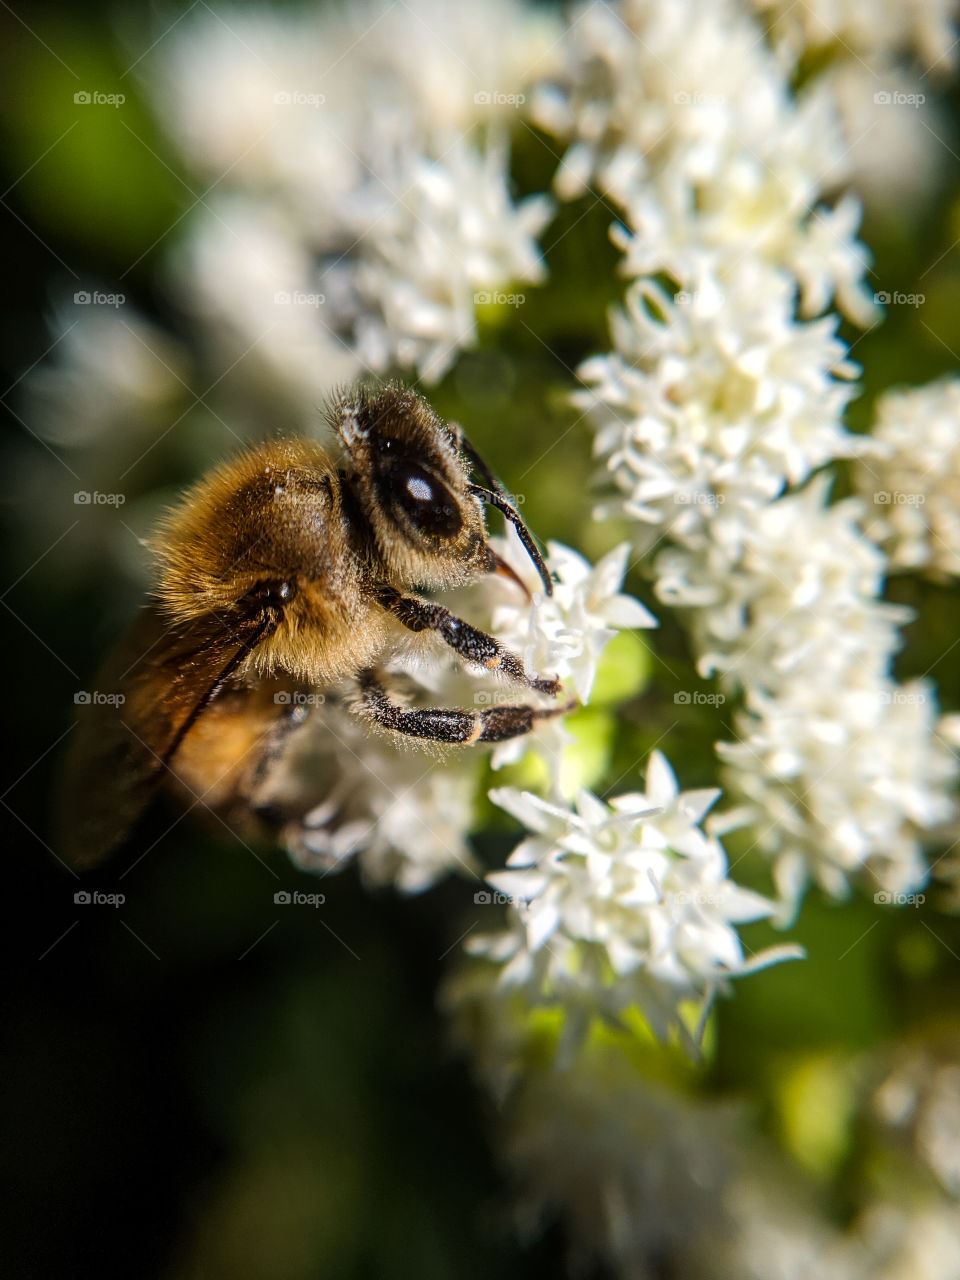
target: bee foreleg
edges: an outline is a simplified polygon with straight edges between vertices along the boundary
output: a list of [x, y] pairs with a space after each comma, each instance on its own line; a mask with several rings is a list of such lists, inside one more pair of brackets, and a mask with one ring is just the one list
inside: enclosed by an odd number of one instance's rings
[[360, 677], [361, 698], [359, 710], [381, 727], [408, 736], [444, 743], [471, 744], [477, 742], [497, 742], [523, 735], [531, 731], [539, 721], [564, 714], [576, 705], [572, 702], [558, 707], [538, 708], [525, 704], [511, 704], [470, 711], [448, 708], [407, 708], [391, 698], [381, 682], [372, 673]]
[[505, 648], [492, 636], [461, 619], [439, 604], [403, 594], [392, 587], [384, 585], [377, 589], [376, 601], [411, 631], [418, 632], [425, 630], [433, 631], [464, 660], [490, 670], [501, 672], [515, 682], [528, 688], [555, 696], [560, 690], [560, 681], [528, 676], [520, 658]]

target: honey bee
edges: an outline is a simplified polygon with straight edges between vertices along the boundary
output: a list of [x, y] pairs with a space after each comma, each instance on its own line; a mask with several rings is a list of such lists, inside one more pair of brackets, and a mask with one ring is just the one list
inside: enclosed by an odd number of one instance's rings
[[514, 525], [542, 580], [545, 593], [553, 593], [548, 568], [513, 505], [457, 425], [443, 422], [423, 397], [399, 383], [338, 393], [326, 410], [337, 450], [308, 439], [278, 439], [251, 449], [207, 474], [165, 518], [153, 543], [159, 567], [153, 598], [107, 664], [99, 684], [115, 694], [83, 715], [66, 767], [61, 824], [62, 855], [77, 869], [93, 867], [125, 842], [155, 791], [164, 785], [222, 815], [255, 812], [257, 789], [303, 711], [301, 694], [351, 679], [356, 689], [351, 708], [374, 726], [399, 736], [446, 744], [494, 742], [528, 733], [538, 721], [570, 709], [561, 703], [495, 705], [472, 711], [442, 707], [409, 707], [392, 695], [379, 671], [398, 628], [432, 632], [467, 664], [498, 672], [518, 686], [557, 698], [558, 680], [528, 675], [520, 658], [484, 632], [410, 589], [447, 590], [497, 572], [525, 585], [487, 542], [484, 507], [495, 506]]

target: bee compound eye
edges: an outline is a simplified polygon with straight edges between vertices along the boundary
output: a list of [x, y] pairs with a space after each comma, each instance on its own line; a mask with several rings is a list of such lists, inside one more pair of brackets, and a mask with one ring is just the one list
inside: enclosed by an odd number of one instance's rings
[[461, 530], [463, 521], [456, 499], [444, 483], [413, 461], [407, 461], [395, 467], [391, 478], [394, 499], [403, 509], [418, 530], [429, 535], [448, 538], [453, 537]]

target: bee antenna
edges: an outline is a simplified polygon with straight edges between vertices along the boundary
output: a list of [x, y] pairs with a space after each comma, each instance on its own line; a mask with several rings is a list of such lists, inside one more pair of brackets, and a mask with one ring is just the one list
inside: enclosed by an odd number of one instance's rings
[[460, 449], [469, 460], [482, 477], [489, 490], [501, 495], [505, 493], [502, 485], [470, 441], [466, 438], [458, 424], [450, 424], [456, 433], [455, 440]]
[[547, 566], [529, 531], [516, 510], [507, 500], [503, 493], [469, 483], [466, 491], [482, 501], [499, 509], [514, 526], [527, 552], [537, 569], [543, 583], [546, 594], [551, 597], [553, 593], [553, 583]]

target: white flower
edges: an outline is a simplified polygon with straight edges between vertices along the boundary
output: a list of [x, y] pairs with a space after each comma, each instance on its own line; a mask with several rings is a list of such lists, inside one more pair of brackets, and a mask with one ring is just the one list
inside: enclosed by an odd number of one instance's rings
[[954, 0], [859, 0], [805, 0], [799, 4], [786, 0], [752, 0], [754, 6], [771, 21], [773, 39], [797, 60], [806, 51], [827, 47], [838, 50], [839, 54], [871, 65], [888, 63], [892, 55], [916, 51], [929, 68], [945, 71], [955, 64], [957, 6]]
[[710, 526], [711, 540], [698, 550], [677, 547], [661, 553], [655, 563], [659, 597], [687, 612], [702, 675], [718, 673], [727, 687], [746, 691], [746, 711], [735, 716], [736, 741], [718, 743], [729, 791], [751, 803], [757, 848], [771, 856], [780, 895], [793, 906], [811, 878], [836, 897], [846, 895], [849, 877], [867, 868], [866, 883], [904, 892], [916, 889], [926, 878], [920, 833], [949, 819], [955, 810], [950, 794], [958, 766], [937, 733], [937, 702], [932, 688], [922, 684], [898, 686], [890, 676], [891, 659], [900, 643], [899, 627], [913, 615], [882, 600], [885, 558], [857, 525], [864, 507], [855, 499], [828, 506], [829, 479], [819, 476], [800, 493], [760, 506], [720, 511]]
[[577, 393], [575, 402], [587, 409], [596, 428], [595, 448], [622, 497], [619, 509], [638, 522], [665, 526], [654, 531], [688, 542], [728, 507], [775, 498], [787, 482], [800, 483], [828, 459], [859, 453], [864, 444], [844, 430], [839, 419], [852, 391], [832, 374], [850, 375], [842, 344], [834, 337], [835, 321], [825, 319], [801, 326], [795, 322], [790, 288], [780, 276], [745, 264], [726, 283], [701, 281], [697, 293], [680, 293], [674, 300], [652, 281], [639, 281], [628, 292], [624, 311], [614, 312], [611, 323], [616, 352], [586, 361], [579, 373], [591, 390]]
[[[342, 92], [348, 70], [339, 60], [352, 35], [333, 12], [322, 25], [310, 14], [249, 7], [232, 9], [227, 17], [202, 9], [184, 16], [140, 67], [159, 114], [193, 170], [207, 180], [216, 180], [220, 193], [226, 188], [274, 191], [274, 203], [297, 208], [317, 230], [329, 223], [338, 198], [361, 180], [362, 161], [352, 148], [356, 110]], [[320, 122], [321, 107], [337, 122], [332, 130]], [[322, 95], [326, 101], [310, 107], [304, 99]], [[324, 201], [315, 199], [324, 190], [330, 193]]]
[[512, 285], [540, 282], [545, 274], [535, 239], [551, 215], [551, 201], [534, 196], [515, 206], [508, 195], [507, 149], [495, 144], [480, 152], [458, 138], [435, 160], [413, 151], [403, 156], [387, 187], [379, 177], [354, 196], [354, 217], [366, 227], [358, 264], [338, 264], [336, 274], [347, 277], [340, 290], [343, 295], [352, 287], [357, 297], [347, 304], [357, 316], [354, 335], [360, 360], [373, 369], [385, 370], [395, 363], [417, 367], [426, 381], [435, 381], [450, 367], [460, 349], [475, 342], [475, 306], [495, 299]]
[[492, 609], [492, 628], [505, 644], [523, 655], [528, 672], [569, 682], [582, 702], [588, 702], [601, 652], [619, 629], [657, 627], [657, 620], [639, 601], [619, 591], [628, 567], [629, 544], [621, 544], [593, 566], [575, 550], [550, 541], [545, 562], [554, 579], [552, 596], [545, 596], [539, 576], [512, 528], [506, 539], [492, 539], [495, 547], [533, 592], [532, 605], [522, 598], [513, 586], [491, 578], [486, 586]]
[[898, 626], [913, 617], [909, 611], [880, 601], [886, 560], [857, 524], [864, 507], [855, 499], [828, 506], [830, 478], [820, 475], [799, 493], [762, 506], [723, 507], [710, 524], [710, 541], [692, 551], [682, 547], [662, 551], [655, 561], [658, 596], [665, 602], [688, 611], [699, 654], [698, 669], [706, 676], [720, 671], [730, 685], [774, 691], [786, 677], [802, 678], [824, 687], [845, 686], [852, 677], [859, 685], [886, 678], [891, 655], [899, 645]]
[[[137, 434], [133, 446], [138, 452], [183, 390], [189, 374], [189, 363], [182, 347], [125, 302], [121, 294], [117, 306], [76, 304], [58, 309], [50, 361], [37, 368], [28, 381], [28, 427], [53, 445], [77, 449], [99, 446], [121, 430]], [[85, 291], [88, 299], [106, 290]]]
[[[324, 873], [344, 867], [356, 856], [361, 872], [370, 883], [391, 883], [403, 891], [417, 892], [454, 870], [473, 872], [474, 864], [466, 839], [484, 753], [482, 747], [446, 752], [438, 764], [408, 743], [374, 736], [339, 704], [350, 692], [337, 690], [296, 736], [278, 782], [299, 808], [311, 808], [302, 821], [289, 825], [285, 842], [300, 866]], [[547, 561], [556, 578], [553, 598], [544, 597], [539, 577], [512, 528], [509, 537], [492, 541], [535, 595], [532, 604], [515, 583], [492, 576], [448, 599], [448, 603], [525, 657], [528, 670], [561, 677], [587, 700], [601, 651], [619, 627], [657, 625], [641, 604], [619, 591], [628, 561], [626, 543], [592, 566], [571, 549], [551, 544]], [[463, 663], [434, 636], [427, 633], [407, 638], [384, 663], [385, 678], [430, 705], [482, 708], [495, 703], [531, 701], [548, 709], [554, 700], [513, 686]], [[537, 750], [556, 779], [569, 737], [560, 718], [545, 720], [533, 734], [499, 744], [494, 750], [494, 767], [514, 761], [531, 749]], [[261, 797], [259, 803], [282, 804], [282, 792]]]
[[960, 1070], [956, 1055], [956, 1046], [948, 1041], [938, 1050], [931, 1048], [909, 1048], [898, 1052], [888, 1073], [874, 1094], [873, 1107], [882, 1123], [898, 1134], [907, 1136], [916, 1154], [934, 1174], [945, 1191], [955, 1198], [960, 1198]]
[[475, 875], [475, 863], [467, 842], [480, 764], [480, 755], [465, 752], [449, 755], [441, 762], [391, 739], [371, 735], [369, 728], [330, 699], [295, 736], [276, 790], [259, 798], [261, 803], [277, 803], [290, 793], [301, 806], [312, 793], [317, 802], [301, 821], [288, 825], [284, 839], [294, 863], [322, 875], [343, 870], [355, 857], [364, 880], [371, 885], [389, 884], [403, 892], [418, 893], [451, 873]]
[[829, 894], [841, 898], [847, 895], [850, 877], [865, 868], [870, 872], [865, 885], [903, 894], [922, 887], [928, 876], [920, 832], [946, 821], [955, 814], [951, 791], [957, 772], [956, 761], [936, 737], [936, 700], [929, 686], [917, 682], [903, 686], [866, 680], [859, 688], [851, 674], [849, 687], [818, 684], [805, 677], [781, 682], [774, 698], [750, 690], [746, 711], [735, 718], [736, 742], [717, 745], [728, 765], [727, 785], [755, 805], [758, 846], [775, 858], [775, 876], [783, 901], [794, 906], [810, 878], [818, 882]]
[[182, 305], [204, 325], [216, 343], [225, 369], [221, 394], [228, 393], [234, 381], [245, 387], [254, 382], [274, 387], [276, 395], [295, 404], [301, 431], [315, 431], [316, 407], [335, 387], [356, 378], [363, 369], [357, 357], [327, 325], [336, 313], [323, 294], [317, 268], [306, 246], [301, 243], [288, 212], [246, 195], [211, 197], [183, 240], [171, 254], [168, 271]]
[[856, 1222], [855, 1250], [847, 1274], [858, 1280], [871, 1280], [878, 1276], [895, 1280], [950, 1280], [960, 1272], [960, 1233], [956, 1203], [942, 1198], [918, 1197], [918, 1203], [905, 1203], [903, 1199], [890, 1195], [869, 1203]]
[[817, 315], [826, 310], [834, 296], [838, 308], [856, 324], [867, 328], [881, 319], [875, 303], [871, 298], [863, 280], [870, 269], [872, 259], [865, 247], [855, 238], [862, 216], [860, 202], [848, 193], [841, 198], [833, 208], [817, 207], [805, 226], [805, 233], [794, 252], [791, 263], [800, 286], [800, 311], [805, 316]]
[[704, 1271], [700, 1260], [717, 1254], [735, 1228], [727, 1211], [727, 1192], [743, 1164], [755, 1155], [756, 1139], [749, 1131], [741, 1110], [724, 1100], [698, 1098], [650, 1079], [618, 1046], [592, 1046], [576, 1059], [575, 1071], [528, 1070], [503, 1122], [502, 1147], [518, 1191], [522, 1224], [541, 1225], [562, 1208], [564, 1231], [571, 1243], [571, 1274], [591, 1274], [601, 1258], [610, 1277], [649, 1278], [649, 1259], [655, 1258], [677, 1276], [718, 1277], [721, 1271]]
[[960, 575], [960, 378], [946, 378], [921, 388], [886, 393], [878, 402], [873, 436], [883, 450], [857, 469], [857, 484], [874, 513], [870, 532], [884, 543], [894, 569], [923, 569], [939, 577]]
[[[298, 733], [279, 782], [290, 789], [299, 808], [313, 795], [316, 806], [286, 832], [287, 845], [298, 865], [325, 873], [345, 866], [355, 856], [364, 877], [372, 883], [392, 883], [403, 891], [420, 891], [451, 871], [472, 871], [475, 866], [466, 841], [483, 753], [482, 747], [447, 752], [438, 764], [408, 743], [370, 735], [369, 730], [337, 704], [348, 692], [335, 693]], [[532, 603], [514, 582], [492, 576], [448, 598], [447, 603], [522, 655], [530, 672], [557, 676], [587, 701], [601, 651], [619, 627], [656, 626], [656, 621], [638, 601], [620, 592], [630, 548], [624, 543], [593, 566], [571, 549], [550, 543], [547, 565], [556, 578], [553, 597], [544, 597], [541, 580], [512, 527], [507, 538], [491, 540], [533, 593]], [[495, 703], [531, 701], [548, 709], [554, 700], [513, 686], [463, 663], [433, 635], [410, 636], [383, 664], [386, 678], [430, 705], [482, 708]], [[557, 778], [569, 737], [560, 718], [545, 720], [532, 734], [496, 745], [493, 767], [512, 762], [534, 748]], [[280, 803], [283, 795], [261, 796], [260, 803]]]
[[503, 964], [502, 982], [521, 985], [532, 1002], [559, 1002], [571, 1011], [574, 1035], [595, 1011], [612, 1016], [636, 1004], [660, 1037], [682, 1026], [680, 1005], [693, 1000], [705, 1010], [726, 979], [787, 956], [781, 949], [746, 960], [734, 925], [771, 915], [773, 904], [729, 880], [723, 847], [697, 825], [719, 795], [716, 791], [680, 792], [666, 759], [654, 752], [647, 774], [647, 793], [624, 795], [607, 804], [582, 790], [572, 810], [512, 788], [493, 791], [491, 797], [533, 832], [508, 858], [507, 869], [487, 877], [493, 887], [513, 899], [508, 927], [499, 934], [469, 940], [468, 949]]
[[[157, 460], [156, 447], [176, 437], [170, 426], [181, 420], [194, 398], [189, 386], [195, 370], [186, 348], [152, 323], [119, 293], [121, 301], [115, 306], [96, 301], [65, 303], [56, 309], [48, 358], [27, 374], [18, 390], [20, 396], [10, 411], [40, 447], [10, 453], [8, 491], [17, 498], [18, 538], [25, 564], [34, 563], [33, 572], [55, 574], [58, 590], [69, 576], [108, 556], [119, 582], [135, 576], [142, 584], [147, 572], [138, 536], [145, 536], [159, 516], [162, 498], [155, 492], [143, 500], [144, 459]], [[199, 466], [208, 460], [195, 438], [178, 439], [182, 459], [192, 452]], [[90, 299], [120, 292], [102, 287], [84, 291]], [[114, 600], [117, 627], [124, 607], [121, 586]], [[95, 493], [115, 495], [107, 505], [90, 498]]]
[[869, 67], [857, 58], [834, 58], [818, 76], [818, 81], [829, 93], [838, 111], [847, 145], [845, 159], [850, 185], [857, 191], [872, 214], [891, 218], [902, 216], [907, 209], [915, 227], [920, 225], [941, 182], [942, 139], [950, 128], [938, 95], [931, 91], [931, 80], [917, 69], [896, 64]]
[[865, 257], [852, 238], [857, 219], [849, 202], [826, 235], [816, 222], [828, 216], [820, 206], [823, 192], [843, 178], [845, 148], [832, 98], [820, 85], [793, 98], [786, 70], [765, 46], [762, 33], [742, 5], [726, 0], [706, 6], [689, 0], [666, 4], [642, 0], [625, 0], [621, 6], [594, 4], [579, 10], [572, 25], [566, 72], [534, 98], [534, 110], [541, 126], [571, 143], [557, 174], [556, 190], [567, 199], [597, 187], [621, 206], [637, 239], [629, 257], [630, 271], [669, 274], [684, 288], [695, 289], [698, 278], [745, 257], [773, 268], [791, 270], [803, 280], [805, 313], [810, 314], [834, 294], [856, 320], [871, 316], [870, 298], [857, 278]]
[[[500, 141], [483, 140], [486, 127], [497, 132], [523, 106], [526, 78], [552, 68], [557, 20], [499, 0], [481, 15], [421, 0], [411, 5], [366, 4], [346, 15], [329, 11], [318, 17], [237, 12], [227, 22], [209, 12], [178, 27], [147, 84], [196, 169], [217, 188], [213, 219], [196, 248], [210, 270], [180, 274], [188, 305], [246, 316], [263, 306], [260, 285], [275, 265], [278, 291], [329, 295], [325, 311], [301, 305], [301, 317], [277, 327], [273, 341], [279, 353], [290, 336], [290, 359], [305, 384], [310, 370], [332, 369], [330, 383], [355, 373], [337, 373], [326, 322], [354, 349], [356, 361], [379, 372], [399, 363], [435, 381], [475, 338], [474, 311], [484, 298], [541, 281], [544, 271], [535, 239], [551, 213], [548, 200], [534, 196], [515, 206], [510, 196], [507, 147]], [[266, 252], [242, 260], [224, 204], [256, 206], [248, 216], [267, 228]], [[313, 361], [301, 345], [313, 328]]]

